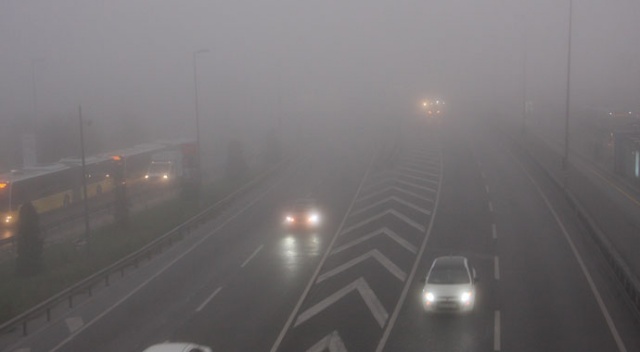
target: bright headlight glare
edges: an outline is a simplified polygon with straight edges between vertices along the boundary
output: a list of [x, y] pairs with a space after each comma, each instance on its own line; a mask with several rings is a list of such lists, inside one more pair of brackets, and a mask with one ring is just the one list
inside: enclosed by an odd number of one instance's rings
[[5, 218], [5, 222], [7, 223], [10, 223], [12, 221], [13, 217], [9, 215], [10, 216], [6, 216]]
[[146, 174], [144, 178], [146, 179], [150, 178], [149, 177], [148, 173], [147, 176]]
[[471, 299], [472, 295], [471, 292], [467, 291], [468, 292], [463, 292], [460, 297], [461, 301], [464, 303], [468, 303]]
[[289, 223], [294, 222], [294, 218], [291, 216], [286, 216], [285, 219], [285, 221]]
[[163, 179], [168, 179], [168, 175], [166, 174], [164, 174], [163, 177]]
[[429, 292], [428, 292], [426, 293], [425, 294], [425, 300], [428, 302], [433, 302], [435, 299], [435, 297], [433, 293]]
[[317, 213], [313, 213], [308, 217], [308, 221], [311, 223], [318, 223], [319, 221], [319, 215]]

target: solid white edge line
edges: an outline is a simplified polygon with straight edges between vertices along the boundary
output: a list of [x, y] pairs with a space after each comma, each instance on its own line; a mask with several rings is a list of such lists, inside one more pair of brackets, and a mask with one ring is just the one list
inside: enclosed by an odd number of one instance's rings
[[494, 313], [494, 345], [493, 350], [496, 351], [500, 351], [501, 349], [501, 321], [500, 312], [501, 311], [497, 310]]
[[513, 156], [516, 161], [534, 186], [559, 226], [564, 237], [568, 243], [586, 279], [602, 313], [608, 326], [614, 340], [618, 348], [619, 352], [627, 352], [627, 350], [612, 319], [596, 286], [582, 258], [569, 235], [559, 216], [548, 199], [544, 194], [541, 188], [526, 169], [522, 163], [514, 156]]
[[366, 179], [367, 179], [376, 154], [374, 151], [367, 168], [352, 200], [342, 220], [320, 262], [316, 268], [306, 287], [297, 303], [282, 329], [270, 351], [272, 352], [276, 352], [289, 329], [290, 329], [292, 323], [311, 288], [313, 286], [324, 263], [331, 252], [334, 244], [342, 230], [351, 211], [358, 197]]
[[436, 215], [439, 203], [442, 181], [444, 172], [442, 152], [440, 149], [440, 176], [434, 207], [426, 234], [419, 251], [418, 256], [417, 256], [408, 279], [407, 279], [399, 300], [380, 340], [376, 349], [376, 352], [381, 352], [384, 348], [400, 312], [400, 309], [404, 303], [410, 287], [414, 278], [420, 261], [424, 253], [428, 239], [429, 239]]
[[200, 312], [222, 289], [222, 287], [218, 287], [196, 310], [198, 312]]
[[259, 201], [275, 187], [280, 182], [276, 182], [263, 193], [238, 212], [214, 229], [208, 234], [204, 236], [196, 242], [189, 248], [158, 271], [148, 278], [119, 300], [101, 313], [95, 317], [81, 328], [66, 338], [53, 348], [49, 352], [55, 352], [65, 345], [83, 331], [94, 324], [105, 316], [144, 287], [150, 282], [159, 276], [184, 257], [221, 229]]
[[494, 276], [496, 280], [498, 280], [500, 279], [500, 275], [499, 260], [498, 256], [495, 256], [494, 259]]
[[259, 252], [263, 247], [263, 245], [261, 245], [241, 264], [241, 267], [244, 268]]

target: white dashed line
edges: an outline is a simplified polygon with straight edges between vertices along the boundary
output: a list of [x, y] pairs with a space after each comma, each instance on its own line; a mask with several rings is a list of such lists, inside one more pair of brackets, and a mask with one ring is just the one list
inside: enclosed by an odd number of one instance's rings
[[489, 202], [488, 204], [490, 212], [493, 212], [494, 210], [492, 202]]
[[241, 264], [241, 267], [245, 267], [258, 253], [263, 247], [263, 245], [261, 245]]
[[499, 258], [496, 255], [494, 258], [494, 276], [496, 280], [499, 280], [500, 278]]
[[195, 310], [198, 312], [200, 311], [222, 290], [222, 287], [219, 287]]
[[496, 225], [494, 224], [492, 224], [492, 235], [493, 239], [497, 239], [497, 232]]
[[495, 311], [494, 316], [494, 351], [500, 351], [501, 349], [501, 340], [500, 319], [500, 311]]
[[485, 189], [487, 194], [491, 193], [490, 192], [489, 188], [486, 184], [485, 187]]

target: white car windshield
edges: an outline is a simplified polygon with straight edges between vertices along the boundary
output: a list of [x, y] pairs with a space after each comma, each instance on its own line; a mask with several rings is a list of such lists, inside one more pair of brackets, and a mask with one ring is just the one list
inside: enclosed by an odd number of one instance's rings
[[464, 268], [451, 268], [453, 267], [442, 268], [435, 267], [431, 271], [427, 279], [427, 283], [432, 284], [466, 284], [470, 283], [470, 278], [467, 272]]

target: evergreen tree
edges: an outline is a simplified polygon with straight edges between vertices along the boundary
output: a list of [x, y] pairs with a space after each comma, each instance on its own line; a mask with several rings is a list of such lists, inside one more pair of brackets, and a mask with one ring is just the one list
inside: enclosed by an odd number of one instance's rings
[[43, 242], [40, 236], [39, 221], [37, 212], [32, 204], [29, 201], [20, 208], [17, 226], [17, 248], [16, 273], [21, 276], [30, 276], [35, 275], [41, 272], [43, 268]]
[[229, 142], [227, 150], [226, 170], [226, 174], [227, 178], [232, 179], [241, 179], [245, 177], [248, 170], [248, 166], [246, 160], [244, 151], [244, 147], [241, 141], [237, 140], [233, 140]]

